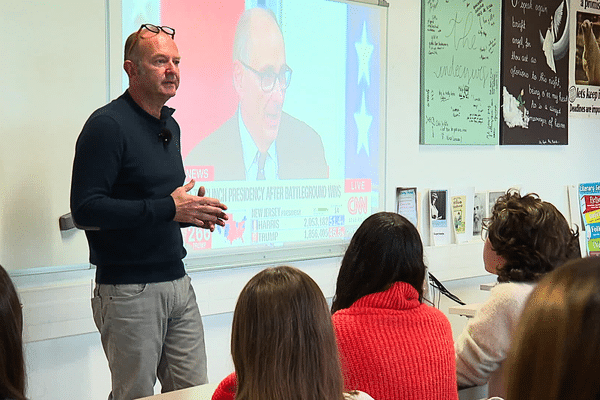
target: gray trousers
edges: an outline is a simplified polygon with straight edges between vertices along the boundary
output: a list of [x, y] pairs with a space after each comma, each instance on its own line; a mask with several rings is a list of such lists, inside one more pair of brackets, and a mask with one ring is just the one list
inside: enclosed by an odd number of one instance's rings
[[203, 326], [190, 278], [187, 275], [175, 281], [143, 284], [130, 284], [120, 285], [96, 284], [92, 304], [94, 320], [101, 335], [101, 339], [111, 373], [112, 389], [108, 400], [129, 400], [153, 395], [157, 376], [161, 383], [163, 392], [171, 391], [207, 383], [207, 373]]

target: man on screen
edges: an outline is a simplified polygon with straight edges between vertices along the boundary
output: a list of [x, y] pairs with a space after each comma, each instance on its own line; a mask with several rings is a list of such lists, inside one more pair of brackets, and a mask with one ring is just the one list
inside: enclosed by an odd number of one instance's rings
[[[219, 128], [193, 148], [186, 159], [186, 166], [214, 166], [214, 180], [258, 180], [328, 178], [329, 173], [321, 138], [313, 129], [303, 122], [282, 111], [286, 90], [291, 80], [292, 70], [286, 63], [284, 39], [280, 28], [272, 11], [261, 8], [245, 10], [238, 21], [233, 46], [233, 83], [239, 98], [239, 107], [235, 114]], [[219, 148], [225, 150], [225, 155], [214, 150]]]

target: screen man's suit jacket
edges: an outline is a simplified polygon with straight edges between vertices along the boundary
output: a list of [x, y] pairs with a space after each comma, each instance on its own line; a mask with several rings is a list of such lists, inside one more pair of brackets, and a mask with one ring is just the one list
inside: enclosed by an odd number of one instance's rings
[[[329, 168], [326, 162], [322, 141], [317, 132], [305, 123], [293, 117], [283, 112], [276, 142], [276, 146], [278, 161], [278, 173], [279, 179], [294, 179], [329, 178]], [[214, 132], [197, 144], [187, 156], [185, 162], [186, 166], [214, 166], [214, 180], [246, 180], [245, 168], [238, 122], [238, 112]]]

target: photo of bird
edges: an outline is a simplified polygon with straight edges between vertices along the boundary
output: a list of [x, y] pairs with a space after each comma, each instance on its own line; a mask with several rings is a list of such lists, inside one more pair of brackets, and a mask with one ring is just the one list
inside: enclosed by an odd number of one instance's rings
[[[568, 52], [569, 42], [568, 31], [569, 33], [569, 2], [566, 0], [562, 0], [560, 4], [555, 11], [553, 16], [551, 16], [550, 23], [546, 32], [545, 35], [539, 32], [542, 49], [546, 57], [547, 64], [554, 73], [556, 73], [555, 61], [562, 59]], [[562, 35], [561, 32], [561, 26], [563, 26], [562, 31]]]

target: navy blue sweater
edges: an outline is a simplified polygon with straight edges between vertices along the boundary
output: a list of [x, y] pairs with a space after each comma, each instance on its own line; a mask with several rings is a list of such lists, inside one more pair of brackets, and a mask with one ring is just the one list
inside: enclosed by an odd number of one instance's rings
[[[71, 209], [74, 220], [80, 226], [100, 228], [96, 230], [86, 230], [90, 253], [90, 262], [97, 266], [96, 279], [97, 283], [116, 284], [162, 282], [181, 278], [185, 273], [182, 260], [186, 253], [184, 247], [179, 223], [174, 221], [175, 205], [169, 194], [184, 183], [185, 177], [179, 145], [180, 141], [180, 128], [172, 116], [174, 109], [164, 106], [159, 120], [143, 110], [127, 92], [93, 113], [86, 122], [77, 141], [73, 169], [71, 188]], [[159, 136], [164, 127], [172, 133], [172, 139], [168, 142]]]

